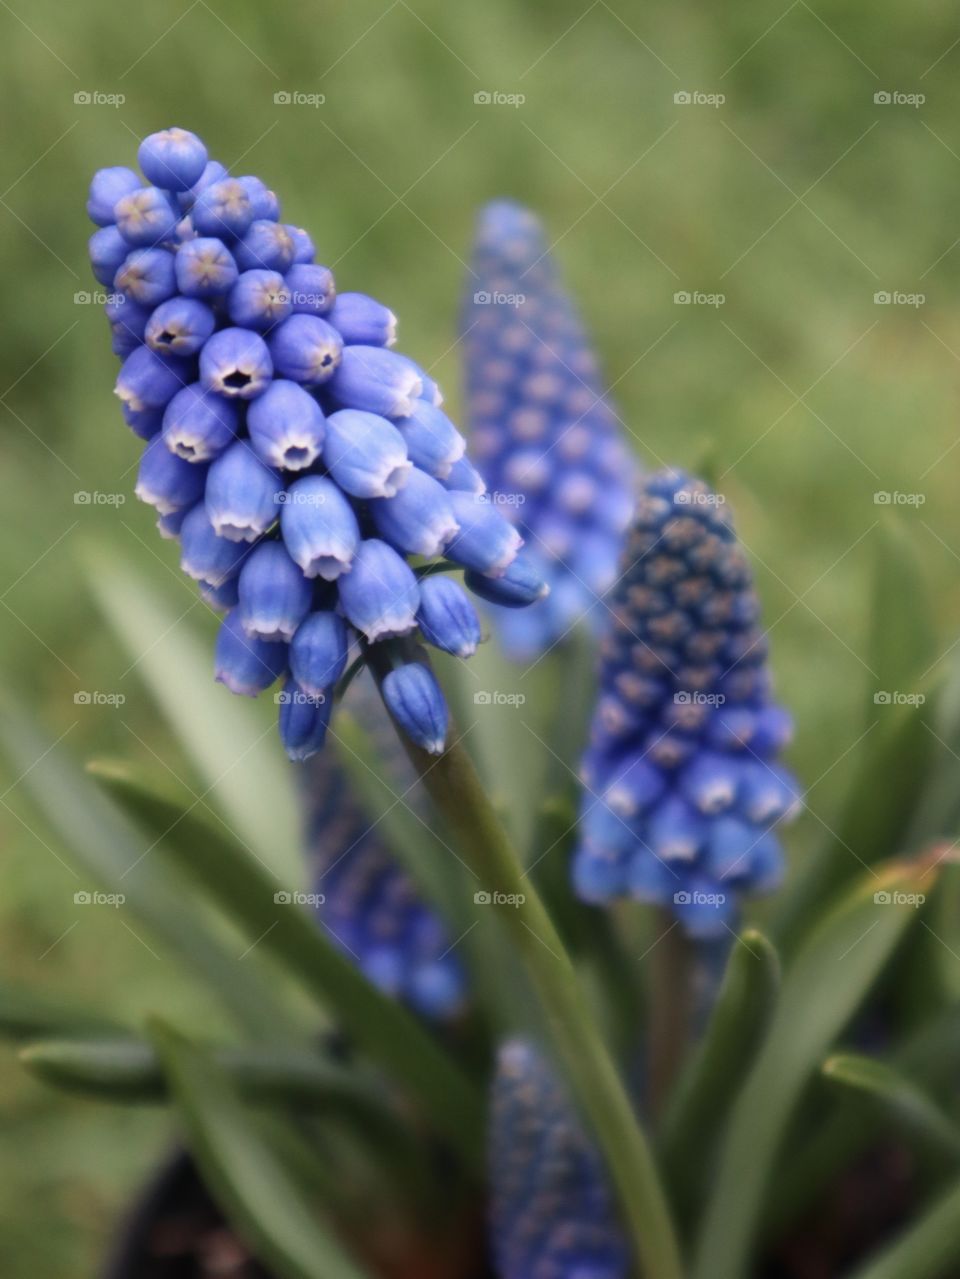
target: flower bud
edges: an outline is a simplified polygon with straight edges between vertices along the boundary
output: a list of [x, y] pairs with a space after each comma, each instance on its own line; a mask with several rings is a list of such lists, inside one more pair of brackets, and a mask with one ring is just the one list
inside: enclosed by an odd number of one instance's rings
[[234, 327], [217, 331], [205, 344], [200, 354], [200, 379], [205, 388], [230, 398], [253, 399], [265, 390], [273, 374], [273, 366], [268, 348], [262, 337], [246, 329]]
[[262, 331], [270, 329], [291, 314], [290, 294], [282, 275], [272, 270], [255, 269], [244, 271], [239, 277], [228, 295], [228, 311], [231, 322], [237, 325]]
[[291, 296], [292, 312], [299, 314], [326, 315], [333, 304], [336, 293], [333, 274], [327, 267], [310, 263], [302, 263], [298, 261], [286, 272], [285, 281]]
[[313, 464], [320, 453], [324, 437], [325, 419], [317, 402], [303, 387], [292, 381], [278, 379], [273, 381], [264, 393], [249, 406], [247, 421], [251, 444], [263, 461], [279, 469], [290, 471], [304, 470]]
[[340, 603], [347, 620], [372, 643], [388, 637], [403, 635], [414, 629], [419, 602], [419, 591], [416, 577], [404, 559], [383, 541], [371, 538], [361, 542], [356, 551], [351, 568], [338, 582]]
[[309, 385], [317, 385], [327, 382], [332, 377], [341, 357], [342, 339], [337, 331], [324, 320], [312, 315], [294, 314], [276, 327], [269, 335], [269, 347], [278, 376]]
[[122, 402], [135, 410], [164, 408], [177, 392], [190, 381], [190, 366], [187, 361], [161, 355], [144, 346], [139, 346], [123, 362], [115, 386], [115, 393]]
[[533, 555], [521, 550], [500, 576], [492, 576], [468, 569], [465, 575], [465, 584], [473, 593], [491, 603], [510, 608], [523, 608], [544, 598], [549, 594], [550, 589], [542, 574], [542, 568]]
[[121, 166], [114, 166], [98, 170], [91, 181], [87, 206], [88, 217], [99, 226], [108, 226], [115, 222], [115, 206], [120, 199], [141, 188], [143, 184], [140, 177], [132, 169]]
[[327, 420], [323, 452], [324, 463], [335, 481], [346, 492], [358, 498], [393, 497], [406, 485], [412, 470], [402, 435], [391, 423], [376, 414], [352, 410], [342, 410], [332, 414]]
[[190, 508], [203, 498], [206, 475], [206, 467], [192, 465], [175, 456], [166, 448], [162, 439], [154, 438], [146, 447], [141, 457], [135, 493], [140, 500], [154, 507], [162, 515]]
[[137, 247], [154, 246], [174, 235], [179, 218], [179, 212], [166, 192], [156, 187], [146, 187], [131, 192], [118, 200], [114, 210], [117, 228], [129, 245]]
[[333, 707], [333, 698], [324, 695], [313, 696], [298, 686], [294, 679], [289, 677], [279, 698], [279, 730], [281, 739], [288, 757], [292, 762], [303, 762], [321, 750], [325, 740]]
[[300, 624], [293, 637], [290, 649], [290, 664], [292, 673], [300, 687], [309, 694], [318, 695], [335, 686], [345, 670], [349, 651], [349, 638], [347, 628], [342, 618], [334, 612], [325, 610], [309, 613]]
[[251, 196], [241, 180], [228, 177], [207, 186], [199, 193], [191, 211], [191, 219], [200, 237], [214, 237], [225, 240], [231, 240], [243, 235], [247, 231], [254, 219], [254, 211]]
[[189, 462], [209, 461], [220, 455], [236, 438], [240, 420], [239, 407], [235, 401], [226, 400], [203, 388], [200, 383], [193, 383], [177, 392], [163, 414], [163, 438], [167, 448], [179, 457]]
[[281, 529], [284, 542], [292, 558], [309, 578], [319, 577], [332, 582], [350, 569], [360, 540], [360, 532], [356, 516], [348, 500], [331, 478], [317, 476], [308, 476], [293, 482], [285, 493], [281, 513]]
[[515, 558], [522, 544], [522, 539], [517, 531], [496, 509], [476, 495], [452, 490], [449, 496], [455, 516], [460, 525], [460, 531], [448, 547], [447, 554], [454, 561], [487, 576], [502, 577]]
[[337, 402], [345, 407], [377, 414], [388, 418], [409, 416], [423, 388], [423, 381], [410, 362], [403, 357], [380, 347], [357, 345], [345, 347], [339, 364], [330, 383], [330, 391]]
[[176, 280], [173, 255], [164, 248], [147, 248], [132, 251], [119, 268], [114, 278], [114, 288], [132, 301], [145, 307], [153, 308], [174, 295], [176, 291]]
[[263, 269], [284, 273], [293, 263], [294, 241], [286, 227], [274, 221], [261, 218], [253, 221], [232, 249], [240, 271]]
[[253, 220], [264, 220], [277, 221], [280, 214], [280, 206], [276, 194], [259, 178], [255, 176], [242, 176], [238, 180], [244, 188], [250, 201], [253, 214]]
[[218, 588], [238, 576], [242, 563], [249, 550], [246, 545], [218, 536], [207, 514], [205, 505], [201, 500], [186, 515], [180, 530], [181, 548], [181, 569], [190, 577]]
[[242, 629], [237, 608], [227, 615], [222, 623], [217, 637], [215, 656], [215, 678], [236, 694], [253, 697], [271, 685], [285, 671], [287, 655], [286, 645], [249, 637]]
[[175, 127], [149, 135], [141, 142], [138, 152], [138, 161], [143, 172], [149, 181], [162, 188], [178, 192], [187, 190], [200, 179], [207, 163], [207, 149], [196, 135], [184, 129]]
[[[406, 554], [418, 554], [430, 558], [438, 556], [458, 532], [459, 528], [447, 493], [437, 481], [415, 467], [404, 472], [402, 487], [394, 495], [371, 501], [369, 510], [379, 534], [396, 549]], [[368, 416], [346, 410], [333, 415], [332, 420]], [[339, 478], [336, 469], [330, 466], [335, 478]], [[388, 425], [385, 419], [373, 419]]]
[[359, 344], [382, 347], [392, 347], [396, 340], [396, 316], [385, 306], [364, 293], [339, 293], [328, 315], [329, 322], [337, 328], [346, 344]]
[[174, 259], [176, 285], [180, 292], [188, 297], [213, 298], [227, 294], [238, 278], [239, 272], [233, 256], [220, 239], [207, 237], [194, 239], [183, 244], [178, 248]]
[[254, 542], [277, 520], [282, 486], [276, 472], [265, 466], [245, 441], [236, 441], [212, 463], [208, 473], [205, 498], [206, 509], [212, 524], [218, 535], [234, 542]]
[[213, 333], [216, 322], [213, 312], [206, 304], [196, 299], [175, 297], [160, 304], [151, 315], [145, 330], [145, 340], [152, 349], [162, 353], [187, 357], [195, 355]]
[[462, 658], [468, 658], [474, 654], [481, 638], [481, 627], [476, 611], [465, 593], [458, 583], [444, 575], [437, 574], [423, 578], [419, 584], [421, 600], [418, 618], [421, 633], [428, 642], [438, 648]]
[[114, 224], [100, 228], [92, 234], [88, 242], [89, 256], [94, 276], [97, 281], [106, 287], [112, 286], [117, 272], [126, 260], [131, 248]]
[[312, 586], [290, 557], [281, 541], [265, 541], [252, 550], [240, 570], [238, 616], [246, 634], [270, 641], [289, 641], [310, 610], [313, 594]]
[[403, 731], [421, 748], [431, 754], [442, 754], [448, 727], [448, 710], [442, 691], [432, 672], [418, 661], [394, 668], [383, 678], [382, 691], [384, 700], [392, 716]]
[[452, 467], [464, 457], [466, 442], [449, 418], [439, 409], [422, 400], [416, 400], [409, 416], [397, 420], [397, 426], [404, 438], [410, 460], [424, 471], [438, 479], [447, 479]]

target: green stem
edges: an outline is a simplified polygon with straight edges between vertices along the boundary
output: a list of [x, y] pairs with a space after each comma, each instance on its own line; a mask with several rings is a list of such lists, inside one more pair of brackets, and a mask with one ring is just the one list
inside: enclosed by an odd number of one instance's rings
[[[602, 1039], [565, 948], [530, 878], [526, 875], [483, 788], [469, 755], [455, 739], [439, 757], [428, 755], [399, 734], [425, 788], [469, 867], [479, 876], [481, 888], [517, 903], [497, 906], [519, 956], [541, 1000], [559, 1054], [579, 1102], [593, 1126], [618, 1195], [637, 1261], [649, 1279], [681, 1279], [682, 1269], [675, 1232], [649, 1144], [637, 1120], [623, 1083]], [[380, 679], [384, 668], [375, 646], [369, 650], [373, 670]]]
[[649, 1094], [654, 1115], [662, 1114], [685, 1057], [691, 1031], [692, 1009], [692, 949], [681, 928], [665, 909], [656, 912], [656, 924], [661, 936], [650, 951], [651, 969], [649, 1048]]

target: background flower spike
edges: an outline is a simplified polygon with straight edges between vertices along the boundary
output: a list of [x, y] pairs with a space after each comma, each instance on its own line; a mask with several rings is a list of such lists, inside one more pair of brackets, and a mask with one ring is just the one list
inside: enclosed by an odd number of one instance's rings
[[640, 484], [635, 521], [623, 552], [623, 570], [610, 596], [600, 673], [600, 688], [582, 774], [585, 784], [573, 877], [579, 895], [596, 902], [626, 895], [670, 909], [691, 937], [724, 937], [735, 923], [740, 897], [776, 886], [782, 855], [772, 828], [797, 811], [797, 784], [775, 761], [789, 737], [789, 715], [772, 702], [766, 639], [758, 624], [759, 610], [750, 570], [723, 498], [679, 470], [648, 474]]
[[489, 615], [509, 656], [529, 660], [554, 644], [581, 618], [597, 629], [605, 612], [597, 602], [615, 578], [617, 562], [632, 510], [636, 463], [606, 394], [588, 338], [573, 302], [560, 281], [542, 225], [533, 213], [513, 201], [499, 200], [480, 211], [473, 249], [472, 268], [462, 314], [467, 413], [472, 454], [494, 503], [514, 522], [550, 591], [523, 614], [492, 607]]

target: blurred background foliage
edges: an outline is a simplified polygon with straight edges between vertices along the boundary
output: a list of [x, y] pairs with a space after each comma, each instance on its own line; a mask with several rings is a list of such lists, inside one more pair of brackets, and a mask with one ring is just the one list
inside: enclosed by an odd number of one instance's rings
[[[347, 4], [197, 0], [132, 8], [112, 0], [12, 0], [0, 10], [0, 113], [6, 124], [0, 184], [0, 264], [7, 297], [0, 361], [0, 609], [4, 683], [28, 694], [37, 716], [78, 755], [119, 754], [182, 774], [187, 768], [129, 660], [107, 634], [76, 569], [82, 542], [96, 536], [124, 548], [149, 584], [212, 637], [215, 626], [132, 495], [137, 443], [124, 428], [111, 393], [114, 366], [100, 309], [74, 300], [92, 287], [85, 261], [85, 188], [95, 167], [133, 161], [139, 136], [174, 122], [198, 131], [223, 162], [260, 175], [280, 193], [288, 219], [307, 225], [343, 287], [373, 292], [400, 314], [402, 346], [436, 375], [458, 416], [456, 318], [476, 207], [495, 195], [511, 195], [539, 211], [586, 316], [623, 419], [645, 461], [711, 467], [755, 562], [781, 695], [799, 720], [793, 760], [814, 810], [787, 839], [798, 860], [832, 820], [859, 738], [877, 718], [867, 648], [867, 598], [879, 523], [905, 523], [937, 603], [941, 655], [960, 632], [956, 503], [960, 248], [960, 90], [955, 8], [941, 0], [910, 6], [862, 0], [696, 3], [560, 0], [548, 6], [501, 0], [470, 6], [423, 0]], [[88, 1274], [131, 1187], [168, 1140], [163, 1117], [66, 1102], [27, 1080], [7, 1057], [0, 1064], [0, 1215], [6, 1279]], [[146, 1008], [205, 1016], [193, 991], [111, 911], [78, 917], [71, 895], [82, 887], [7, 777], [0, 786], [4, 892], [0, 896], [0, 962], [4, 975], [129, 1012]], [[122, 708], [75, 705], [76, 691], [123, 692]], [[874, 503], [876, 491], [923, 494], [924, 504], [895, 509]], [[725, 294], [722, 307], [675, 305], [679, 290]], [[875, 305], [875, 292], [924, 293], [921, 307]], [[726, 95], [720, 107], [675, 104], [677, 91]], [[922, 106], [875, 104], [876, 92], [923, 93]], [[275, 103], [283, 91], [326, 95], [320, 108]], [[481, 91], [526, 95], [521, 107], [474, 103]], [[76, 492], [126, 495], [123, 506], [75, 503]], [[76, 93], [125, 94], [121, 107], [75, 102]]]

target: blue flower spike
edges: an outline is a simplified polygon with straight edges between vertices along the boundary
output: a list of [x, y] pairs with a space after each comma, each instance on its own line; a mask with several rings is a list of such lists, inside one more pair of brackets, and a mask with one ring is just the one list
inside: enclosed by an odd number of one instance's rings
[[491, 1249], [499, 1279], [628, 1279], [629, 1251], [616, 1217], [613, 1199], [599, 1154], [588, 1137], [559, 1079], [539, 1050], [526, 1040], [514, 1039], [501, 1046], [493, 1088], [489, 1139], [490, 1221]]
[[669, 909], [693, 938], [723, 937], [735, 925], [741, 898], [775, 888], [782, 870], [782, 853], [773, 827], [797, 813], [798, 785], [776, 760], [791, 736], [789, 715], [772, 701], [766, 643], [749, 566], [722, 498], [681, 471], [663, 471], [646, 476], [640, 485], [635, 521], [623, 553], [624, 570], [610, 596], [607, 631], [603, 640], [599, 695], [582, 772], [586, 787], [573, 874], [579, 896], [597, 903], [628, 896]]
[[[87, 208], [96, 227], [88, 248], [95, 278], [116, 290], [106, 305], [113, 349], [123, 360], [115, 385], [127, 426], [146, 443], [136, 494], [155, 508], [162, 537], [180, 541], [180, 562], [211, 610], [226, 613], [217, 643], [215, 677], [237, 694], [253, 696], [284, 677], [277, 701], [282, 741], [289, 757], [300, 762], [321, 748], [350, 651], [408, 636], [407, 667], [391, 652], [385, 694], [399, 730], [431, 752], [443, 748], [449, 718], [442, 693], [425, 664], [409, 661], [417, 637], [460, 658], [472, 655], [481, 637], [477, 614], [460, 584], [427, 571], [439, 556], [469, 572], [478, 594], [505, 593], [518, 605], [541, 597], [546, 588], [534, 565], [516, 561], [523, 537], [496, 504], [481, 501], [485, 484], [465, 456], [465, 439], [440, 408], [440, 389], [419, 364], [393, 349], [398, 324], [392, 309], [364, 293], [338, 292], [332, 271], [316, 260], [317, 247], [307, 230], [280, 222], [280, 201], [262, 179], [228, 173], [193, 132], [173, 126], [144, 138], [138, 155], [143, 177], [123, 166], [101, 169], [92, 179]], [[410, 998], [426, 1007], [459, 1003], [459, 984], [434, 954], [410, 982]], [[370, 962], [384, 973], [394, 965], [385, 952]], [[754, 808], [770, 804], [769, 794], [755, 786]]]
[[[515, 202], [499, 200], [484, 207], [477, 222], [469, 289], [462, 312], [468, 421], [472, 453], [491, 497], [518, 528], [549, 590], [535, 606], [522, 613], [490, 609], [493, 625], [509, 657], [528, 661], [548, 649], [581, 621], [597, 631], [605, 614], [600, 599], [612, 583], [632, 509], [637, 466], [604, 389], [587, 334], [554, 263], [542, 225], [533, 213]], [[494, 590], [485, 596], [492, 604], [515, 605], [516, 598], [498, 599]]]

